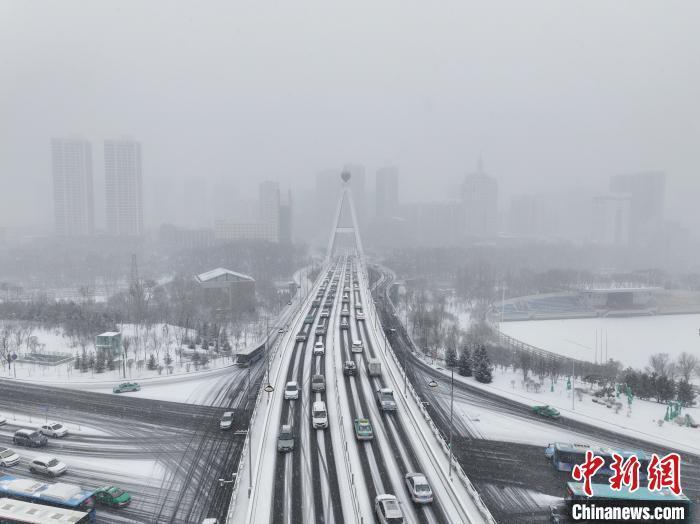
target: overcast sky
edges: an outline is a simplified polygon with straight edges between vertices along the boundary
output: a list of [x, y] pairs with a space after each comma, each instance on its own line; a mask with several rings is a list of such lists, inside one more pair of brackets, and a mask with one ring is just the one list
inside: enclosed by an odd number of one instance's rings
[[316, 171], [350, 162], [364, 164], [371, 175], [383, 164], [399, 165], [404, 199], [444, 198], [449, 182], [472, 170], [481, 151], [488, 171], [497, 177], [505, 194], [579, 185], [604, 188], [609, 174], [659, 168], [668, 171], [669, 216], [699, 226], [696, 200], [700, 192], [700, 3], [687, 1], [526, 1], [498, 2], [352, 1], [339, 8], [338, 2], [132, 1], [1, 1], [0, 10], [0, 224], [52, 224], [50, 137], [80, 134], [93, 142], [96, 189], [103, 190], [102, 140], [127, 134], [143, 143], [143, 171], [148, 186], [194, 178], [236, 181], [244, 195], [262, 178], [272, 178], [296, 188], [311, 187]]

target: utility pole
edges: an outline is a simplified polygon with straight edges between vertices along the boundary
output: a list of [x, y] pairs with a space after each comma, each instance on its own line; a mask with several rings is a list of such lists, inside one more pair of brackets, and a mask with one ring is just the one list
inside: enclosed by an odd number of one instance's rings
[[576, 360], [572, 359], [572, 383], [571, 390], [572, 406], [572, 410], [576, 411], [575, 410], [574, 396], [575, 390], [575, 361]]
[[453, 443], [453, 412], [454, 390], [454, 366], [452, 366], [451, 371], [451, 391], [450, 414], [450, 429], [449, 446], [450, 450], [449, 457], [449, 478], [452, 479], [452, 471], [453, 451], [452, 447]]

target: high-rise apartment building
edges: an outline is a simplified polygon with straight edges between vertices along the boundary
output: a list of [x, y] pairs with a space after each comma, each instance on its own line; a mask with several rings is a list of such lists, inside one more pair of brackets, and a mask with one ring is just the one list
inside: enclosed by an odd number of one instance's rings
[[498, 184], [496, 179], [484, 172], [481, 159], [479, 159], [477, 170], [475, 173], [466, 176], [462, 185], [462, 202], [465, 208], [466, 225], [465, 230], [467, 236], [480, 237], [486, 237], [495, 236], [498, 231]]
[[104, 145], [105, 165], [106, 224], [108, 233], [117, 236], [139, 236], [143, 234], [143, 200], [141, 158], [141, 144], [129, 138], [122, 138], [113, 140], [106, 140]]
[[634, 245], [649, 245], [656, 241], [663, 234], [666, 185], [666, 174], [661, 171], [649, 171], [631, 174], [619, 175], [610, 177], [610, 192], [630, 195], [630, 208], [629, 231], [630, 243]]
[[51, 143], [52, 151], [55, 233], [60, 236], [79, 236], [92, 235], [94, 231], [94, 204], [91, 143], [81, 138], [53, 138]]
[[398, 195], [399, 191], [398, 172], [398, 168], [394, 167], [385, 167], [378, 170], [376, 174], [376, 190], [375, 194], [376, 200], [376, 218], [389, 218], [394, 217], [398, 214], [399, 199]]

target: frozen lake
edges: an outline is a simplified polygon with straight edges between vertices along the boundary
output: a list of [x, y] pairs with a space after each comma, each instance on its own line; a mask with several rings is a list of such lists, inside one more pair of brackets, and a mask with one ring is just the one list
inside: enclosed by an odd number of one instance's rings
[[[690, 315], [671, 315], [619, 318], [600, 318], [505, 322], [501, 324], [501, 332], [531, 345], [566, 356], [587, 360], [594, 361], [596, 353], [596, 330], [603, 335], [603, 357], [605, 357], [605, 341], [607, 332], [607, 357], [621, 361], [626, 366], [642, 368], [648, 364], [649, 355], [665, 351], [674, 358], [684, 351], [692, 353], [700, 358], [700, 314]], [[598, 362], [601, 358], [599, 341], [598, 346]]]

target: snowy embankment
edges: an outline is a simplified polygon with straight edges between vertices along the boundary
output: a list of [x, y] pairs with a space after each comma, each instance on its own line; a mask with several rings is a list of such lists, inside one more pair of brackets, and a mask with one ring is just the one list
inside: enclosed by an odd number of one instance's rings
[[[559, 410], [562, 416], [632, 437], [648, 441], [650, 445], [657, 444], [700, 455], [700, 429], [680, 426], [672, 422], [663, 422], [659, 426], [659, 420], [663, 421], [666, 405], [634, 398], [628, 417], [627, 401], [625, 396], [621, 396], [622, 407], [619, 411], [594, 402], [587, 386], [576, 382], [575, 386], [580, 392], [580, 400], [577, 392], [572, 406], [571, 391], [567, 390], [566, 379], [561, 378], [553, 385], [547, 381], [536, 392], [532, 385], [529, 389], [523, 384], [522, 373], [496, 369], [493, 374], [493, 382], [489, 384], [482, 384], [471, 378], [454, 375], [454, 379], [499, 395], [529, 406], [548, 404]], [[537, 426], [531, 426], [527, 430], [518, 428], [517, 437], [507, 438], [507, 427], [491, 414], [483, 417], [484, 421], [466, 420], [492, 438], [499, 436], [506, 440], [528, 443], [537, 443]], [[542, 424], [541, 442], [546, 444], [566, 435], [548, 425]], [[700, 422], [700, 408], [683, 408], [683, 415], [688, 414], [696, 421]], [[485, 410], [469, 408], [466, 412], [471, 419], [480, 418]], [[450, 372], [442, 367], [433, 365], [433, 367], [449, 377]]]

